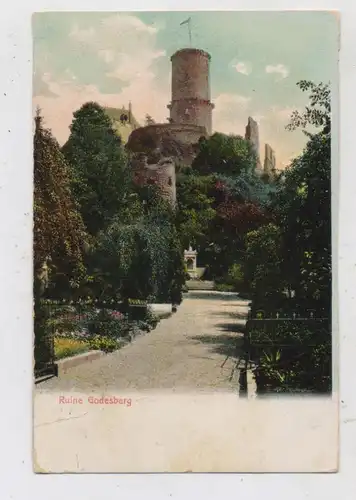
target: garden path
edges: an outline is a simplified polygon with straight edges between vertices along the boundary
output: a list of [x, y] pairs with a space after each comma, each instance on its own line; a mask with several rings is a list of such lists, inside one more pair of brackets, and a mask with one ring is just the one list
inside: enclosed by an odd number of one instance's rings
[[243, 329], [248, 309], [248, 301], [239, 298], [237, 294], [212, 291], [189, 291], [177, 311], [170, 318], [162, 320], [154, 331], [138, 337], [130, 344], [120, 350], [85, 364], [70, 369], [59, 378], [53, 378], [36, 386], [38, 391], [57, 390], [55, 391], [73, 390], [80, 391], [113, 389], [133, 391], [168, 389], [172, 391], [238, 391], [239, 371], [237, 367], [241, 353]]

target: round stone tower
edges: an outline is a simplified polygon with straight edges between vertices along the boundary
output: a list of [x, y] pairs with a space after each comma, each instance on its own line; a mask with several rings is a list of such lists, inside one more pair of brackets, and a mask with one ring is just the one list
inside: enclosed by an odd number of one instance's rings
[[210, 88], [209, 73], [210, 55], [206, 52], [202, 50], [190, 48], [186, 48], [177, 51], [171, 58], [172, 64], [172, 92], [171, 103], [167, 106], [170, 110], [170, 119], [171, 123], [194, 125], [204, 127], [210, 136], [212, 129], [212, 110], [214, 106], [210, 100]]

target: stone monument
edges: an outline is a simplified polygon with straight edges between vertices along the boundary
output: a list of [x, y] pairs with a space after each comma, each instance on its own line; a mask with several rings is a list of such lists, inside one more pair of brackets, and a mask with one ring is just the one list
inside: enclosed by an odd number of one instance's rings
[[186, 265], [188, 274], [189, 274], [191, 278], [196, 278], [197, 276], [197, 251], [193, 250], [191, 246], [189, 246], [189, 249], [184, 251], [184, 261]]

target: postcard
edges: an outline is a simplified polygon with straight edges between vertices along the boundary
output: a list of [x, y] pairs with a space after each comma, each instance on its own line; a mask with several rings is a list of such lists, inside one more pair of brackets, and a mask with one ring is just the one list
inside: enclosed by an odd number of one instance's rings
[[334, 215], [337, 211], [338, 163], [338, 13], [326, 11], [204, 11], [184, 12], [42, 12], [33, 14], [34, 288], [34, 418], [33, 467], [36, 473], [251, 472], [336, 472], [338, 468], [338, 386], [336, 266]]

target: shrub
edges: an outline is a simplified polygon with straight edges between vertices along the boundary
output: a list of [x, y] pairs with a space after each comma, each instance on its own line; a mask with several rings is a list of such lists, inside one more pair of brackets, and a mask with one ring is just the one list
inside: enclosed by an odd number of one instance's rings
[[87, 315], [86, 322], [86, 329], [90, 337], [100, 336], [112, 338], [129, 337], [131, 326], [126, 316], [121, 313], [104, 309], [97, 311], [95, 311]]
[[219, 283], [215, 285], [215, 289], [218, 291], [225, 292], [233, 292], [234, 290], [234, 289], [233, 285], [225, 283]]
[[232, 285], [233, 286], [235, 290], [237, 290], [243, 286], [244, 282], [244, 276], [241, 264], [235, 263], [229, 268], [228, 273], [228, 283]]
[[267, 329], [265, 322], [261, 322], [262, 328], [254, 328], [249, 331], [252, 347], [252, 358], [256, 353], [257, 365], [257, 377], [259, 390], [263, 390], [267, 385], [278, 392], [310, 391], [315, 392], [330, 392], [332, 383], [331, 376], [332, 359], [331, 354], [331, 330], [325, 322], [315, 320], [313, 321], [302, 321], [295, 323], [290, 321], [282, 322], [279, 326], [274, 322], [269, 323], [272, 329]]
[[101, 350], [105, 352], [111, 352], [120, 348], [124, 344], [123, 340], [118, 339], [101, 335], [95, 335], [88, 340], [88, 344], [92, 350]]

